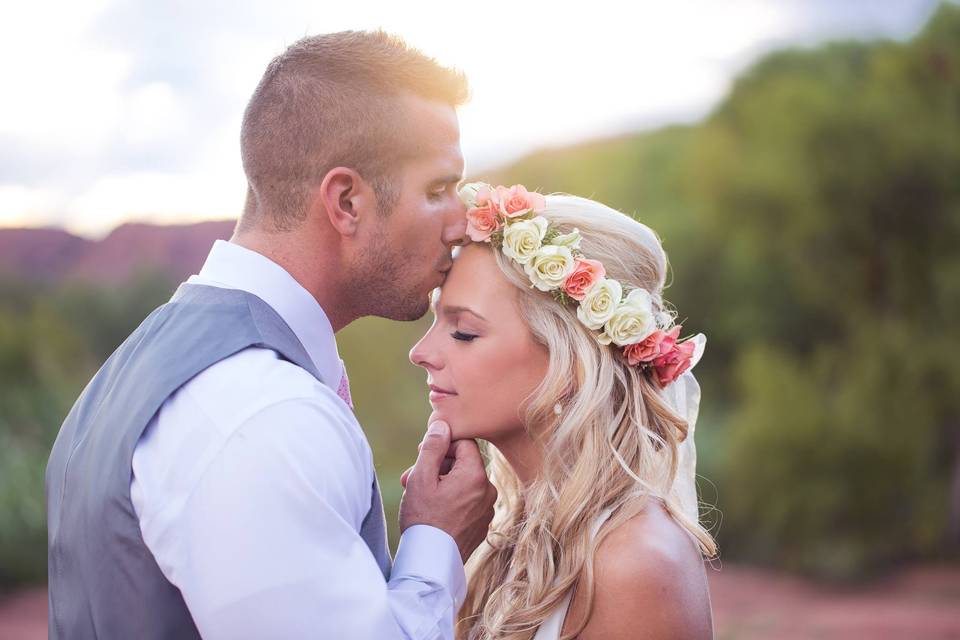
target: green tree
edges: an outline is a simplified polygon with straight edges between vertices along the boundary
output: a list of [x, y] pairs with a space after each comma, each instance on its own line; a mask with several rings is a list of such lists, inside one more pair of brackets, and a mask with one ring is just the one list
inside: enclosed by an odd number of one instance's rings
[[598, 198], [647, 223], [660, 233], [677, 277], [667, 296], [687, 320], [685, 330], [704, 331], [711, 340], [699, 371], [706, 399], [698, 434], [702, 471], [717, 483], [718, 506], [724, 515], [719, 537], [728, 558], [772, 563], [835, 577], [856, 576], [899, 559], [953, 555], [960, 528], [960, 350], [954, 325], [960, 314], [960, 131], [960, 7], [945, 3], [922, 32], [908, 42], [835, 43], [808, 50], [787, 50], [768, 55], [739, 77], [730, 94], [704, 123], [537, 154], [490, 177]]

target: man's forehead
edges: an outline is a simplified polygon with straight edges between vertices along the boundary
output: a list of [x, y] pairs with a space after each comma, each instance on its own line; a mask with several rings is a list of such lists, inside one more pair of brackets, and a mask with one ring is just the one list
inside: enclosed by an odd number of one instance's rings
[[411, 159], [410, 165], [416, 174], [432, 183], [449, 183], [456, 184], [462, 180], [464, 171], [464, 160], [458, 144], [445, 146], [435, 145], [418, 145], [417, 150]]
[[429, 101], [413, 96], [403, 98], [401, 102], [404, 113], [400, 120], [403, 124], [406, 135], [410, 137], [412, 145], [418, 156], [432, 155], [446, 158], [451, 164], [458, 165], [462, 172], [463, 159], [460, 149], [460, 134], [458, 118], [454, 107], [444, 103]]
[[446, 102], [424, 98], [413, 94], [405, 93], [398, 97], [398, 108], [402, 110], [406, 120], [413, 124], [440, 128], [443, 133], [459, 136], [459, 122], [456, 110], [453, 106]]

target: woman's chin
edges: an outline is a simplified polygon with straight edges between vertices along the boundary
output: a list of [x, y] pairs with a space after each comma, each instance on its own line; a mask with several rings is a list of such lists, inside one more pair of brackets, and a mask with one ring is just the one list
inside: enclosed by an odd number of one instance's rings
[[439, 420], [446, 422], [453, 430], [454, 426], [454, 421], [456, 417], [452, 412], [443, 407], [439, 407], [432, 403], [431, 402], [432, 411], [428, 420], [428, 422], [433, 422]]
[[451, 440], [458, 440], [473, 439], [477, 437], [477, 436], [472, 430], [460, 428], [454, 425], [451, 425]]
[[451, 440], [464, 440], [468, 439], [477, 440], [488, 440], [491, 434], [486, 430], [475, 425], [466, 425], [462, 423], [458, 424], [452, 421], [447, 424], [451, 424]]
[[433, 419], [440, 419], [446, 422], [450, 426], [451, 432], [451, 440], [458, 440], [478, 437], [476, 430], [466, 425], [453, 412], [445, 411], [439, 411], [435, 410], [433, 414]]
[[451, 432], [451, 440], [473, 439], [484, 438], [483, 429], [476, 429], [476, 425], [468, 424], [459, 413], [446, 407], [434, 405], [429, 421], [441, 420], [445, 422], [450, 426]]

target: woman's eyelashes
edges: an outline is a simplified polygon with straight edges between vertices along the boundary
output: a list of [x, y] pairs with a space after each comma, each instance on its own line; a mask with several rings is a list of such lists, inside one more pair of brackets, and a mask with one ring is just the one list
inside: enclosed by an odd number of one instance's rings
[[455, 331], [450, 335], [455, 339], [460, 341], [469, 342], [471, 341], [478, 336], [469, 334], [467, 334], [459, 331]]

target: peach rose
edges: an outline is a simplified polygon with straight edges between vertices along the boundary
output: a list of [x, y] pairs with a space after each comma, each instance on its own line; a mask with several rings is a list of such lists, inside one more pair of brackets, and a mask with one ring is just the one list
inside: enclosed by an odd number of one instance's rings
[[501, 186], [496, 187], [496, 195], [500, 202], [501, 212], [507, 217], [511, 218], [520, 216], [530, 212], [530, 211], [539, 212], [545, 208], [545, 200], [543, 195], [535, 192], [529, 192], [523, 185], [515, 185], [509, 188]]
[[472, 241], [477, 242], [489, 241], [490, 236], [495, 232], [500, 229], [502, 225], [499, 213], [494, 203], [488, 200], [484, 205], [469, 209], [466, 214], [467, 222], [466, 234]]
[[641, 363], [651, 362], [658, 357], [671, 351], [675, 345], [682, 325], [676, 325], [668, 332], [658, 330], [639, 343], [628, 345], [624, 348], [623, 352], [630, 366], [635, 366]]
[[578, 258], [575, 263], [573, 272], [568, 276], [563, 285], [563, 291], [569, 296], [579, 301], [584, 299], [588, 290], [598, 281], [605, 276], [605, 270], [601, 262], [594, 260]]
[[653, 366], [658, 384], [663, 387], [675, 380], [690, 367], [695, 348], [695, 343], [689, 340], [675, 345], [670, 351], [656, 358], [653, 362]]

